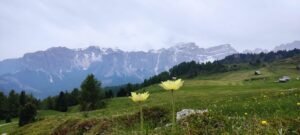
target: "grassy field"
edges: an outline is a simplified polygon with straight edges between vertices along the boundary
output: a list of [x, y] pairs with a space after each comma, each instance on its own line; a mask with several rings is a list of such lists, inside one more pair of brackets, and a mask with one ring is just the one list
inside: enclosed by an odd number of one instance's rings
[[[189, 80], [185, 80], [184, 86], [179, 90], [175, 92], [176, 106], [177, 111], [188, 108], [195, 109], [209, 109], [208, 114], [190, 116], [177, 123], [178, 127], [175, 134], [300, 134], [300, 106], [296, 104], [300, 101], [300, 80], [294, 79], [300, 76], [300, 72], [295, 69], [295, 61], [284, 60], [286, 61], [280, 61], [259, 69], [263, 75], [254, 76], [255, 69], [242, 70], [204, 76], [200, 76], [194, 79]], [[47, 110], [39, 111], [38, 116], [38, 120], [34, 123], [18, 128], [16, 122], [5, 125], [0, 125], [0, 133], [25, 134], [39, 134], [43, 135], [56, 133], [61, 134], [67, 133], [72, 134], [82, 134], [80, 133], [91, 134], [101, 133], [108, 134], [139, 134], [139, 127], [138, 120], [135, 116], [138, 111], [138, 107], [127, 97], [115, 98], [106, 100], [106, 107], [102, 109], [97, 110], [86, 113], [78, 112], [78, 106], [71, 107], [67, 113], [63, 113]], [[147, 121], [146, 127], [148, 134], [170, 134], [170, 127], [164, 126], [170, 121], [171, 117], [170, 111], [171, 109], [171, 96], [170, 92], [162, 90], [157, 84], [143, 89], [150, 92], [150, 96], [143, 106], [148, 107], [157, 107], [164, 108], [168, 113], [163, 118], [167, 119], [163, 122], [158, 122], [159, 124]], [[286, 83], [279, 83], [275, 82], [279, 77], [285, 75], [291, 76], [292, 80]], [[268, 122], [265, 126], [260, 123], [264, 120]]]

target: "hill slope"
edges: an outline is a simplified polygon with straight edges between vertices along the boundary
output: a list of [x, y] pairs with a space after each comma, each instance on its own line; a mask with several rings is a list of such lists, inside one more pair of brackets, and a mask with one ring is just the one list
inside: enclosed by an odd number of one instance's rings
[[[201, 133], [201, 129], [207, 128], [209, 131], [217, 133], [224, 132], [235, 134], [237, 133], [244, 134], [249, 134], [253, 133], [262, 134], [273, 134], [280, 130], [286, 134], [294, 132], [299, 132], [299, 127], [296, 126], [300, 124], [299, 111], [299, 106], [295, 103], [299, 102], [300, 94], [300, 81], [295, 78], [300, 76], [300, 71], [295, 70], [296, 64], [300, 62], [300, 57], [293, 57], [271, 63], [265, 67], [257, 69], [254, 68], [196, 77], [195, 79], [186, 80], [183, 88], [175, 92], [176, 102], [176, 111], [187, 108], [198, 109], [209, 109], [209, 114], [210, 122], [218, 124], [217, 128], [209, 127], [201, 125], [198, 121], [193, 121], [193, 119], [186, 119], [190, 126], [178, 125], [183, 127], [178, 129], [179, 134], [192, 133]], [[136, 118], [131, 116], [139, 111], [135, 104], [131, 102], [129, 98], [124, 97], [122, 98], [115, 98], [107, 100], [107, 108], [93, 111], [85, 114], [76, 111], [76, 107], [72, 108], [72, 112], [64, 113], [58, 113], [54, 115], [46, 115], [40, 116], [40, 120], [36, 122], [15, 130], [12, 134], [48, 134], [62, 132], [72, 133], [77, 132], [84, 132], [88, 134], [102, 133], [113, 134], [137, 134], [139, 129]], [[170, 93], [161, 89], [157, 84], [145, 88], [151, 94], [149, 100], [146, 101], [145, 107], [152, 107], [157, 106], [171, 110], [170, 105]], [[170, 128], [163, 126], [166, 122], [161, 125], [158, 125], [159, 129], [153, 130], [157, 127], [148, 126], [150, 134], [168, 134]], [[291, 76], [292, 80], [286, 83], [281, 83], [273, 82], [283, 75]], [[14, 126], [15, 122], [11, 125], [5, 125], [0, 128], [3, 132]], [[267, 120], [271, 125], [264, 126], [259, 123], [263, 120]], [[260, 70], [262, 74], [258, 76], [254, 75], [255, 70]], [[170, 119], [170, 112], [165, 118]], [[71, 125], [77, 125], [77, 129], [73, 127]], [[128, 124], [128, 119], [132, 121]], [[200, 116], [199, 120], [204, 119]], [[87, 129], [80, 127], [89, 127]], [[253, 130], [250, 127], [254, 125]]]

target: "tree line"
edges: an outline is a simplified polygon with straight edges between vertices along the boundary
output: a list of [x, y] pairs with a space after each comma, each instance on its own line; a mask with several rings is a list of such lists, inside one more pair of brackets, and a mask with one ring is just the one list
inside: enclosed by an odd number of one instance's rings
[[288, 58], [300, 55], [300, 49], [295, 49], [291, 50], [288, 51], [284, 50], [283, 50], [275, 52], [272, 51], [267, 53], [251, 54], [236, 54], [230, 55], [219, 61], [223, 64], [233, 64], [244, 63], [248, 63], [249, 65], [258, 66], [264, 63], [269, 63], [274, 61]]
[[67, 112], [69, 106], [79, 105], [81, 111], [87, 111], [96, 109], [101, 108], [105, 106], [103, 99], [107, 97], [112, 97], [112, 92], [110, 91], [104, 92], [101, 86], [101, 82], [97, 80], [93, 74], [89, 74], [82, 83], [80, 89], [75, 88], [70, 92], [66, 91], [62, 91], [56, 96], [50, 96], [42, 100], [37, 99], [30, 94], [26, 94], [24, 90], [20, 93], [15, 92], [15, 90], [11, 90], [7, 96], [2, 92], [0, 92], [0, 120], [5, 120], [6, 122], [10, 122], [12, 118], [19, 117], [19, 125], [22, 126], [35, 120], [37, 109], [42, 109], [55, 110], [63, 112]]
[[138, 89], [141, 89], [145, 87], [149, 86], [153, 84], [159, 83], [166, 80], [172, 79], [172, 77], [188, 78], [192, 78], [201, 75], [203, 75], [215, 73], [219, 73], [238, 70], [244, 68], [241, 64], [244, 64], [249, 67], [258, 67], [263, 66], [267, 63], [273, 62], [274, 61], [288, 58], [300, 55], [300, 50], [298, 49], [293, 49], [295, 50], [285, 51], [286, 50], [281, 51], [265, 53], [253, 54], [233, 54], [228, 56], [221, 60], [213, 61], [215, 62], [198, 63], [194, 61], [187, 62], [183, 62], [179, 64], [174, 66], [170, 69], [169, 70], [153, 76], [146, 79], [141, 83], [136, 85]]
[[103, 107], [105, 106], [103, 99], [107, 98], [112, 97], [112, 91], [104, 91], [101, 87], [101, 82], [95, 78], [94, 74], [89, 74], [82, 83], [80, 87], [80, 89], [76, 88], [75, 88], [70, 92], [66, 91], [62, 91], [56, 96], [50, 96], [41, 101], [41, 108], [44, 109], [55, 110], [63, 112], [67, 112], [68, 111], [68, 107], [72, 106], [79, 105], [81, 111], [87, 111], [92, 110]]
[[7, 122], [11, 122], [11, 119], [15, 117], [19, 117], [19, 125], [22, 126], [33, 121], [34, 121], [37, 109], [38, 106], [40, 101], [34, 97], [30, 94], [26, 94], [26, 92], [25, 91], [21, 91], [20, 93], [15, 92], [15, 90], [11, 90], [8, 95], [6, 95], [2, 92], [0, 92], [0, 120], [4, 120]]

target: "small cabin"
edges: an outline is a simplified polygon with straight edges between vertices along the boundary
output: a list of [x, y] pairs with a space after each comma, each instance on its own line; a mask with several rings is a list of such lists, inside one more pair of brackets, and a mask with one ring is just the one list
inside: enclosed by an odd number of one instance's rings
[[254, 72], [254, 75], [261, 75], [261, 72], [258, 70]]
[[283, 77], [279, 78], [278, 82], [287, 82], [291, 79], [290, 78], [289, 76], [281, 76]]

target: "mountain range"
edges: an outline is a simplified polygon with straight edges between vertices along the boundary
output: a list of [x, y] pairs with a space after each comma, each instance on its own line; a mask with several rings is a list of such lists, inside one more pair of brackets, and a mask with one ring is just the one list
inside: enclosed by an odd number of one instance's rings
[[[57, 91], [68, 90], [78, 87], [88, 74], [93, 73], [102, 82], [103, 86], [108, 86], [119, 85], [127, 83], [138, 83], [151, 76], [167, 70], [181, 62], [193, 60], [200, 63], [222, 59], [229, 55], [238, 53], [229, 43], [208, 48], [201, 48], [194, 43], [180, 43], [169, 48], [163, 48], [158, 50], [142, 51], [124, 51], [119, 49], [105, 48], [101, 48], [94, 45], [84, 49], [71, 49], [64, 47], [56, 47], [50, 48], [44, 51], [39, 51], [32, 53], [26, 53], [23, 57], [19, 58], [0, 61], [0, 89], [6, 93], [13, 88], [17, 91], [25, 90], [41, 98], [59, 93]], [[296, 41], [291, 44], [286, 44], [276, 47], [280, 50], [294, 48], [300, 48], [300, 41]]]
[[266, 53], [271, 51], [276, 52], [280, 50], [286, 50], [286, 51], [295, 49], [295, 48], [299, 49], [300, 47], [300, 41], [296, 41], [298, 40], [294, 41], [290, 43], [282, 44], [278, 46], [277, 46], [273, 49], [271, 50], [259, 48], [256, 48], [252, 50], [247, 49], [242, 52], [245, 53], [250, 53], [254, 54], [261, 53]]

